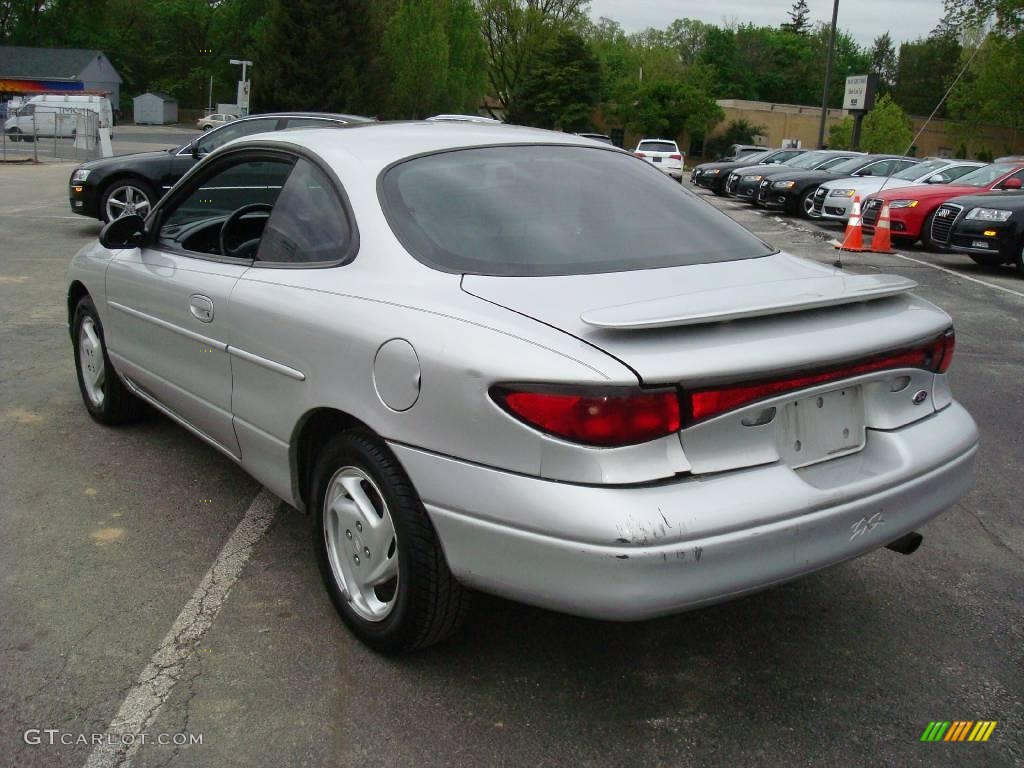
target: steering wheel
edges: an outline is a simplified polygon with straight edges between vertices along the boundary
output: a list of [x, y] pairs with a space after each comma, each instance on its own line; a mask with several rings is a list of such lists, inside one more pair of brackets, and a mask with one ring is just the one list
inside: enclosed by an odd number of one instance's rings
[[251, 203], [237, 209], [226, 219], [221, 228], [219, 238], [220, 249], [223, 256], [235, 258], [246, 258], [259, 247], [260, 237], [247, 240], [234, 247], [229, 247], [229, 233], [240, 221], [246, 215], [262, 211], [268, 219], [273, 207], [270, 203]]

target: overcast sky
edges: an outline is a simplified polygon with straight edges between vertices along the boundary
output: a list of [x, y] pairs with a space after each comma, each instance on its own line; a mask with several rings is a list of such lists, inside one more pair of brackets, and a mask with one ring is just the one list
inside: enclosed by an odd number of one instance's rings
[[[787, 13], [793, 4], [792, 0], [591, 0], [591, 16], [595, 19], [604, 16], [618, 21], [628, 33], [649, 27], [664, 28], [676, 18], [690, 18], [720, 25], [726, 20], [740, 23], [751, 22], [760, 25], [777, 25], [788, 19]], [[936, 25], [943, 13], [943, 0], [840, 0], [839, 27], [850, 33], [863, 45], [870, 45], [874, 38], [888, 30], [892, 34], [895, 44], [927, 35]], [[808, 0], [812, 20], [830, 22], [833, 5], [832, 0]]]

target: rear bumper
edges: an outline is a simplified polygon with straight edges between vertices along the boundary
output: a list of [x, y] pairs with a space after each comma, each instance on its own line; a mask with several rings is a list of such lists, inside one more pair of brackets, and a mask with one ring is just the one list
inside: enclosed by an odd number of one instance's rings
[[867, 446], [858, 454], [795, 471], [780, 463], [642, 487], [580, 486], [511, 474], [398, 445], [392, 446], [419, 491], [439, 535], [453, 573], [468, 586], [563, 612], [609, 620], [639, 620], [673, 613], [761, 589], [867, 553], [914, 530], [956, 502], [970, 485], [977, 440], [977, 426], [957, 403], [899, 431], [871, 431]]

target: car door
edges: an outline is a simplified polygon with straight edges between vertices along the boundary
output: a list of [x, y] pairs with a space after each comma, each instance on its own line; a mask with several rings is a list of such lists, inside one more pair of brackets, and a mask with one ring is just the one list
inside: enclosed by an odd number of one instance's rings
[[[112, 359], [135, 388], [161, 408], [236, 459], [240, 452], [231, 421], [232, 370], [228, 349], [231, 339], [230, 292], [252, 261], [252, 256], [234, 256], [223, 253], [221, 235], [226, 219], [241, 207], [257, 203], [272, 206], [292, 168], [293, 158], [276, 153], [247, 151], [229, 152], [201, 170], [193, 180], [160, 204], [149, 220], [145, 244], [140, 248], [117, 251], [106, 272], [108, 342]], [[242, 239], [258, 238], [267, 219], [266, 209], [239, 218], [236, 226]]]
[[235, 428], [247, 470], [283, 498], [291, 498], [289, 448], [295, 424], [309, 406], [309, 384], [328, 357], [351, 356], [354, 365], [368, 351], [351, 349], [343, 335], [327, 338], [314, 332], [325, 313], [337, 321], [347, 316], [354, 327], [359, 326], [362, 302], [317, 289], [330, 279], [324, 270], [350, 270], [359, 243], [354, 219], [340, 191], [340, 183], [310, 159], [300, 158], [275, 204], [251, 268], [240, 279], [231, 295], [233, 395], [232, 400]]
[[278, 117], [267, 117], [242, 120], [222, 124], [218, 127], [205, 133], [178, 151], [169, 164], [162, 181], [162, 193], [166, 193], [189, 170], [203, 157], [232, 140], [253, 134], [279, 130], [281, 121]]

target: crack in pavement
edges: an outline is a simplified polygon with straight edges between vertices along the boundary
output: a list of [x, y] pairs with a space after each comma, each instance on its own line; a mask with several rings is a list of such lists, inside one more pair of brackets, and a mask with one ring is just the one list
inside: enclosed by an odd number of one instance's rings
[[1012, 547], [997, 534], [989, 528], [979, 514], [974, 511], [961, 502], [956, 505], [974, 518], [985, 533], [997, 546], [1006, 550], [1013, 557], [1024, 562], [1024, 557]]

